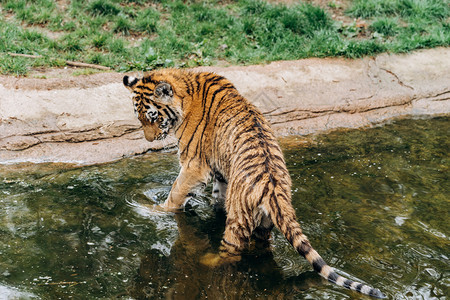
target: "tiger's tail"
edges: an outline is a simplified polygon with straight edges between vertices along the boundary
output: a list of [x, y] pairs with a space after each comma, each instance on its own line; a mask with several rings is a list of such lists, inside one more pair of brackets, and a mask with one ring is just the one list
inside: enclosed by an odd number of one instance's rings
[[[285, 236], [292, 246], [313, 266], [314, 270], [329, 281], [346, 288], [359, 292], [363, 294], [382, 299], [387, 298], [379, 289], [373, 288], [365, 284], [354, 281], [337, 274], [333, 268], [329, 266], [317, 252], [312, 247], [307, 237], [303, 234], [300, 226], [295, 217], [295, 212], [291, 205], [283, 206], [283, 218], [281, 215], [280, 211], [272, 211], [270, 215], [273, 222]], [[271, 205], [271, 208], [280, 209], [279, 205]], [[274, 198], [272, 201], [276, 201]]]

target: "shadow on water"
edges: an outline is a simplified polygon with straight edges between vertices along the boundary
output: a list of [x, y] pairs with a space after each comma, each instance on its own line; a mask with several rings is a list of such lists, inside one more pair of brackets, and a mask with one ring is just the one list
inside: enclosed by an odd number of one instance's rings
[[[273, 231], [271, 251], [252, 247], [238, 264], [210, 269], [199, 264], [200, 257], [207, 252], [217, 251], [224, 228], [225, 215], [209, 206], [210, 186], [204, 195], [193, 198], [185, 212], [178, 214], [152, 214], [146, 207], [164, 201], [178, 172], [177, 156], [173, 153], [153, 153], [100, 166], [76, 167], [59, 164], [0, 165], [0, 299], [95, 299], [99, 298], [146, 299], [361, 299], [360, 295], [333, 285], [320, 278], [290, 246], [278, 231]], [[282, 141], [288, 166], [293, 180], [293, 202], [299, 220], [314, 246], [328, 262], [350, 278], [362, 280], [380, 289], [394, 299], [446, 299], [450, 287], [449, 240], [449, 118], [436, 118], [423, 120], [404, 120], [372, 129], [343, 131], [312, 137], [306, 145], [303, 138], [293, 137]]]

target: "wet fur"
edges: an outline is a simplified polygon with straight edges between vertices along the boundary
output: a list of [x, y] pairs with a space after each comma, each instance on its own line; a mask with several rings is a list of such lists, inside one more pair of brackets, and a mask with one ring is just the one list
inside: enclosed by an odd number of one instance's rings
[[197, 73], [172, 69], [150, 72], [141, 79], [124, 76], [124, 85], [132, 91], [135, 109], [143, 126], [145, 135], [149, 141], [166, 135], [168, 131], [173, 131], [178, 141], [181, 170], [163, 207], [168, 210], [180, 209], [184, 204], [190, 191], [214, 178], [213, 193], [218, 202], [224, 202], [227, 217], [225, 230], [218, 255], [211, 254], [203, 259], [206, 264], [215, 265], [239, 260], [241, 252], [248, 246], [251, 237], [264, 241], [268, 240], [273, 226], [278, 227], [298, 253], [307, 259], [319, 274], [330, 281], [353, 290], [379, 298], [385, 297], [380, 291], [338, 275], [320, 256], [312, 247], [306, 236], [302, 232], [291, 203], [291, 181], [282, 152], [271, 128], [259, 110], [240, 95], [231, 82], [221, 76], [211, 73]]

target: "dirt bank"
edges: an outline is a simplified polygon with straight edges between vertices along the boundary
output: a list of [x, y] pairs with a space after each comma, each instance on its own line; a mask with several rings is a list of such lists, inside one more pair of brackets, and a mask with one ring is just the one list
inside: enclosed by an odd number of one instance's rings
[[[406, 55], [384, 55], [358, 60], [334, 59], [311, 59], [277, 62], [262, 66], [230, 67], [225, 68], [203, 67], [198, 70], [213, 71], [225, 76], [233, 82], [243, 95], [260, 108], [272, 124], [278, 136], [297, 134], [304, 135], [344, 127], [348, 128], [372, 125], [400, 116], [446, 114], [450, 112], [450, 48], [429, 49]], [[0, 163], [28, 161], [40, 162], [47, 161], [72, 162], [83, 164], [101, 163], [140, 153], [173, 145], [173, 139], [151, 143], [145, 141], [134, 116], [129, 93], [121, 84], [123, 74], [113, 73], [101, 73], [87, 76], [39, 79], [29, 78], [0, 77]]]

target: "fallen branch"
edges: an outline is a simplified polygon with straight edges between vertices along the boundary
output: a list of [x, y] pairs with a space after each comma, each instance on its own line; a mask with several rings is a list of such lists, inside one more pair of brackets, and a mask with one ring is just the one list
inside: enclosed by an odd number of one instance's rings
[[78, 67], [93, 68], [103, 70], [110, 70], [110, 68], [108, 67], [92, 64], [85, 63], [72, 61], [66, 61], [66, 64], [72, 66]]
[[42, 58], [42, 56], [40, 55], [29, 55], [25, 54], [13, 53], [8, 53], [10, 56], [17, 57], [35, 58]]
[[[66, 64], [70, 66], [80, 67], [87, 68], [93, 68], [103, 70], [110, 70], [111, 68], [103, 66], [92, 64], [85, 63], [72, 61], [65, 61]], [[14, 53], [7, 53], [11, 56], [16, 57], [23, 57], [37, 59], [37, 58], [41, 58], [44, 56], [38, 55], [33, 55]]]

